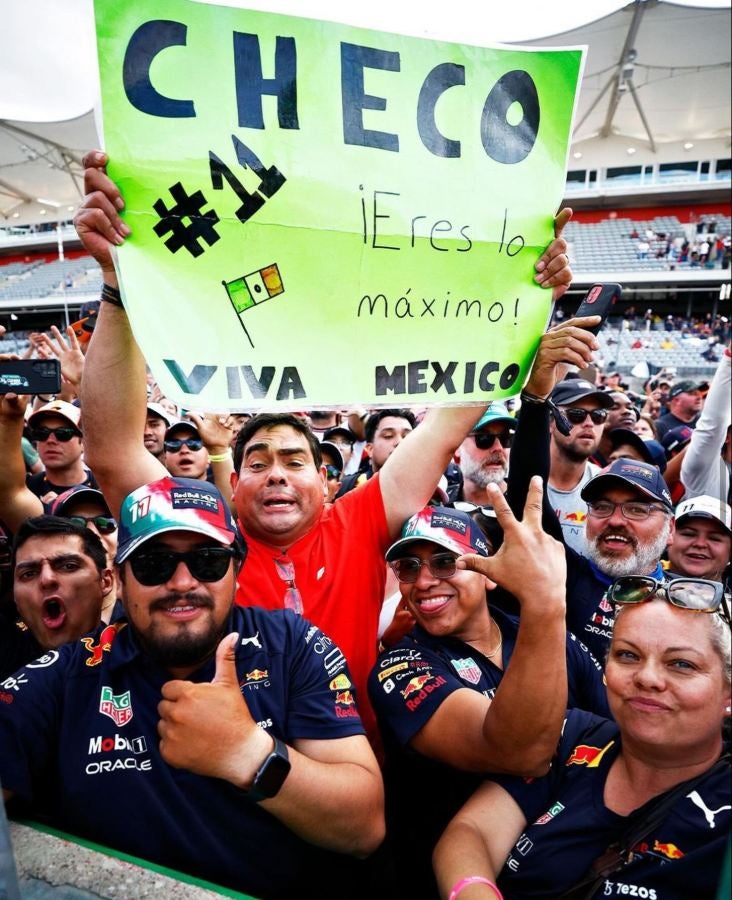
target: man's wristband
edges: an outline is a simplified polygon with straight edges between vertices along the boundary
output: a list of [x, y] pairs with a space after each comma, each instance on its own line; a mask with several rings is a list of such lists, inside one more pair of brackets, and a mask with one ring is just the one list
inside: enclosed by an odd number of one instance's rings
[[468, 876], [459, 880], [451, 889], [448, 900], [456, 900], [463, 889], [471, 885], [478, 884], [483, 884], [491, 888], [499, 900], [503, 900], [503, 896], [496, 884], [485, 877], [481, 876]]
[[550, 413], [554, 419], [557, 428], [560, 433], [565, 436], [569, 436], [572, 426], [560, 408], [552, 401], [550, 396], [543, 398], [523, 390], [520, 395], [522, 402], [534, 405], [542, 405], [548, 407]]
[[103, 302], [109, 303], [119, 308], [123, 308], [123, 305], [120, 291], [118, 289], [106, 284], [103, 284], [100, 299]]
[[539, 404], [543, 405], [547, 403], [547, 398], [540, 397], [536, 395], [530, 393], [522, 389], [520, 396], [521, 401], [534, 404]]
[[213, 463], [223, 462], [232, 458], [232, 453], [231, 449], [229, 449], [223, 453], [219, 454], [209, 454], [209, 461]]

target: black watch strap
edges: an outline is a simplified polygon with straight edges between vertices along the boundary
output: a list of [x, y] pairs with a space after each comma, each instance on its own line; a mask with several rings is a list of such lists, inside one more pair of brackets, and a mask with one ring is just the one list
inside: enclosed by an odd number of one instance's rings
[[290, 771], [291, 765], [286, 744], [276, 737], [272, 736], [274, 741], [274, 746], [259, 768], [247, 796], [256, 802], [274, 797], [280, 789]]

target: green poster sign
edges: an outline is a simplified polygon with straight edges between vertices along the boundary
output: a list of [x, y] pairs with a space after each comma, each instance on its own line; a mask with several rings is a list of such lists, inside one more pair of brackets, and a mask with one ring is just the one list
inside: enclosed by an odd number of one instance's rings
[[178, 0], [130, 3], [95, 0], [106, 150], [111, 158], [109, 173], [122, 189], [131, 236], [118, 253], [118, 274], [136, 338], [166, 394], [189, 408], [311, 408], [359, 403], [383, 406], [481, 401], [515, 394], [524, 380], [549, 314], [550, 293], [533, 283], [534, 263], [552, 236], [552, 219], [563, 193], [566, 156], [583, 51], [490, 49], [405, 37], [317, 21]]

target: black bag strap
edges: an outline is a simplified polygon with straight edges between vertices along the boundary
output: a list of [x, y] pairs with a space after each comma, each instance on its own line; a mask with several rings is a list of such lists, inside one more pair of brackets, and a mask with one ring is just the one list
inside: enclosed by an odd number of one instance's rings
[[677, 801], [708, 778], [730, 765], [731, 754], [726, 751], [710, 769], [700, 775], [681, 783], [667, 792], [651, 800], [629, 816], [626, 826], [619, 838], [594, 860], [585, 876], [578, 882], [559, 896], [557, 900], [589, 900], [607, 876], [625, 867], [630, 861], [630, 852], [634, 847], [657, 828]]

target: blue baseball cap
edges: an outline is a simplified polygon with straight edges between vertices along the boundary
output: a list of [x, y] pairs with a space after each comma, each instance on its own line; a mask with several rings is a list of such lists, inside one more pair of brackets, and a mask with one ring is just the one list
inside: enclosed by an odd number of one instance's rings
[[594, 501], [606, 490], [617, 486], [633, 488], [649, 498], [662, 503], [670, 510], [674, 509], [670, 493], [661, 473], [656, 465], [627, 458], [621, 458], [613, 462], [605, 469], [589, 481], [581, 491], [581, 498], [586, 501]]

